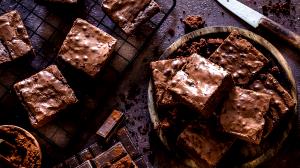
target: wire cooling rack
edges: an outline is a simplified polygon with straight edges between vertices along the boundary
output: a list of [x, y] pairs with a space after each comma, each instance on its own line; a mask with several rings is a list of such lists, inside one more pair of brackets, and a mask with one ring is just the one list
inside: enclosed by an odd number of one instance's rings
[[[70, 6], [64, 5], [46, 3], [35, 0], [0, 0], [0, 15], [15, 9], [19, 12], [26, 27], [35, 52], [35, 56], [25, 61], [19, 61], [4, 65], [0, 65], [0, 124], [11, 124], [20, 126], [28, 130], [36, 136], [40, 144], [43, 152], [43, 167], [49, 167], [66, 156], [71, 154], [73, 146], [80, 141], [82, 133], [86, 130], [88, 124], [99, 111], [100, 104], [105, 101], [105, 97], [113, 90], [116, 83], [126, 69], [145, 48], [151, 39], [174, 8], [177, 0], [170, 0], [169, 7], [164, 0], [158, 1], [162, 8], [161, 12], [156, 15], [140, 27], [134, 35], [128, 36], [105, 15], [101, 8], [101, 0], [82, 0], [79, 4]], [[73, 107], [69, 108], [50, 123], [43, 127], [38, 129], [33, 129], [29, 123], [27, 113], [20, 103], [12, 88], [13, 84], [26, 78], [52, 64], [57, 64], [78, 97], [79, 103]], [[98, 79], [94, 80], [74, 71], [67, 65], [57, 61], [57, 54], [62, 44], [74, 21], [78, 17], [84, 19], [118, 39], [117, 46], [112, 58]], [[107, 115], [103, 114], [104, 120]]]

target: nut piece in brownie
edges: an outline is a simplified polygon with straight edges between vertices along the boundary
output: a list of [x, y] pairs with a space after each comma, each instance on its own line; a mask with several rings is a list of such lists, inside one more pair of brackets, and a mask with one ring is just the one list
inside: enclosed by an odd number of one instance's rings
[[235, 87], [230, 94], [228, 99], [225, 101], [220, 117], [220, 123], [224, 131], [231, 134], [235, 135], [241, 139], [252, 143], [259, 144], [261, 140], [264, 127], [265, 121], [264, 117], [269, 109], [270, 102], [271, 96], [267, 94], [250, 90], [243, 89], [239, 87]]
[[205, 23], [204, 19], [200, 16], [194, 15], [190, 15], [192, 16], [187, 16], [183, 21], [183, 22], [185, 26], [186, 32], [190, 32], [198, 29], [203, 28], [203, 27]]
[[275, 127], [278, 123], [280, 118], [284, 116], [290, 109], [294, 108], [295, 104], [296, 104], [294, 99], [292, 97], [282, 86], [271, 74], [262, 74], [251, 84], [250, 84], [249, 88], [255, 91], [262, 92], [270, 95], [271, 97], [270, 105], [270, 109], [267, 115], [266, 120], [267, 125], [268, 123], [267, 134], [271, 132], [274, 126]]
[[15, 84], [14, 88], [18, 96], [22, 103], [29, 113], [29, 118], [31, 123], [33, 127], [41, 127], [52, 119], [60, 110], [65, 109], [69, 105], [76, 103], [77, 99], [73, 91], [67, 83], [67, 82], [59, 70], [56, 65], [52, 65], [34, 75], [22, 81]]
[[168, 89], [175, 94], [177, 98], [182, 101], [182, 103], [187, 105], [191, 107], [201, 114], [202, 117], [209, 118], [213, 113], [217, 105], [222, 99], [230, 90], [233, 86], [233, 81], [231, 75], [225, 70], [221, 67], [204, 58], [197, 54], [193, 54], [193, 55], [187, 58], [187, 62], [183, 70], [178, 71], [172, 79], [168, 81]]
[[70, 64], [77, 69], [83, 71], [94, 78], [101, 70], [111, 55], [114, 50], [117, 41], [115, 38], [84, 20], [78, 18], [74, 23], [71, 29], [63, 43], [63, 44], [59, 52], [59, 57], [63, 59], [66, 62]]
[[249, 42], [245, 39], [241, 37], [241, 36], [238, 32], [234, 30], [224, 41], [224, 43], [208, 58], [213, 62], [221, 66], [226, 69], [231, 73], [236, 84], [243, 85], [247, 84], [251, 80], [255, 74], [259, 71], [268, 63], [268, 59], [260, 52]]
[[2, 63], [11, 61], [19, 58], [26, 55], [27, 54], [31, 51], [32, 51], [32, 47], [25, 27], [19, 14], [17, 11], [12, 11], [7, 13], [0, 16], [0, 64]]
[[160, 8], [158, 4], [153, 0], [140, 0], [136, 1], [130, 0], [103, 0], [102, 7], [103, 11], [123, 30], [126, 34], [131, 34], [136, 30], [138, 26], [142, 24], [148, 20], [153, 16], [160, 11]]
[[219, 162], [235, 141], [235, 138], [231, 137], [232, 136], [222, 134], [215, 131], [212, 126], [201, 124], [192, 124], [187, 127], [180, 135], [177, 140], [177, 147], [187, 154], [188, 154], [191, 159], [197, 164], [197, 167], [216, 167]]
[[152, 62], [150, 63], [150, 67], [152, 71], [152, 77], [154, 85], [155, 92], [156, 98], [156, 104], [158, 107], [161, 106], [169, 106], [177, 104], [172, 95], [167, 89], [167, 81], [171, 79], [176, 73], [178, 71], [182, 69], [186, 62], [186, 58], [177, 58], [175, 59], [163, 60]]

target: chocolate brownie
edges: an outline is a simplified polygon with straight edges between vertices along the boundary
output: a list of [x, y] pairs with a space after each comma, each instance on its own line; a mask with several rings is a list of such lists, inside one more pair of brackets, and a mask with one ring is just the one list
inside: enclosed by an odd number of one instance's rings
[[59, 57], [76, 68], [83, 71], [94, 78], [101, 70], [105, 64], [112, 54], [116, 45], [117, 41], [115, 38], [96, 27], [92, 25], [86, 21], [81, 19], [77, 19], [74, 23], [71, 29], [63, 43], [63, 44], [59, 52]]
[[231, 73], [236, 84], [243, 85], [248, 83], [258, 71], [259, 71], [268, 63], [268, 59], [249, 42], [241, 36], [238, 32], [234, 30], [224, 41], [219, 47], [209, 58], [211, 61], [221, 66], [226, 69]]
[[178, 138], [177, 143], [178, 148], [185, 152], [189, 156], [195, 161], [198, 167], [216, 167], [221, 159], [230, 148], [234, 142], [235, 138], [217, 132], [211, 126], [200, 124], [192, 124], [187, 127], [180, 135]]
[[26, 55], [31, 51], [32, 51], [32, 47], [25, 27], [19, 14], [17, 11], [12, 11], [7, 13], [0, 16], [0, 64], [6, 62], [12, 61]]
[[198, 29], [203, 28], [203, 27], [205, 23], [204, 19], [200, 16], [194, 15], [189, 15], [191, 16], [187, 16], [183, 21], [183, 22], [185, 26], [186, 32], [190, 32]]
[[183, 70], [178, 71], [172, 79], [168, 81], [168, 89], [176, 95], [183, 103], [196, 110], [202, 116], [206, 118], [210, 117], [213, 113], [216, 106], [220, 101], [230, 90], [233, 86], [232, 76], [225, 70], [221, 67], [204, 58], [197, 54], [193, 54], [193, 55], [187, 58], [187, 62]]
[[103, 11], [123, 30], [126, 34], [131, 34], [135, 31], [137, 27], [148, 20], [153, 16], [160, 11], [160, 8], [158, 4], [153, 0], [141, 0], [137, 1], [127, 0], [103, 0], [102, 7]]
[[264, 127], [265, 121], [264, 117], [269, 109], [270, 102], [271, 96], [267, 94], [250, 90], [243, 89], [239, 87], [235, 87], [230, 94], [228, 99], [225, 102], [221, 112], [220, 119], [220, 123], [224, 131], [235, 135], [241, 139], [248, 141], [252, 143], [259, 144], [261, 140]]
[[167, 81], [173, 77], [176, 73], [178, 71], [182, 69], [186, 62], [186, 58], [177, 58], [175, 59], [163, 60], [152, 62], [150, 63], [150, 67], [152, 71], [152, 77], [154, 85], [156, 99], [155, 99], [157, 107], [158, 106], [169, 106], [177, 104], [172, 95], [167, 89]]
[[24, 106], [29, 112], [29, 118], [31, 123], [33, 127], [41, 127], [52, 119], [60, 110], [65, 109], [69, 105], [76, 103], [77, 99], [73, 91], [67, 83], [67, 82], [59, 70], [56, 65], [52, 65], [34, 75], [22, 81], [15, 84], [14, 88], [19, 98], [22, 102]]

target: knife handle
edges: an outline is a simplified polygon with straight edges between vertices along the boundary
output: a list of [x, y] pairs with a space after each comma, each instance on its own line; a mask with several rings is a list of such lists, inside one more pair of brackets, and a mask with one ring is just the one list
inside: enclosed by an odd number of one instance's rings
[[300, 50], [300, 36], [293, 32], [281, 25], [270, 19], [266, 17], [262, 17], [259, 24], [262, 27], [272, 32], [276, 35], [282, 39], [283, 39], [291, 44], [296, 48]]

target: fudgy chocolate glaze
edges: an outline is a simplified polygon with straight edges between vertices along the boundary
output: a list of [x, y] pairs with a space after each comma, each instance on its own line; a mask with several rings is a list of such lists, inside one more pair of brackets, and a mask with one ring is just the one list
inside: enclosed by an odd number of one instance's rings
[[85, 21], [81, 19], [77, 19], [74, 23], [72, 28], [66, 38], [59, 52], [59, 55], [62, 59], [76, 68], [81, 70], [93, 77], [97, 75], [100, 71], [113, 52], [117, 42], [115, 38], [105, 32]]
[[67, 83], [67, 82], [62, 75], [56, 65], [52, 65], [34, 75], [22, 81], [15, 84], [14, 88], [17, 94], [25, 107], [29, 112], [29, 117], [31, 124], [35, 127], [39, 127], [43, 125], [53, 118], [56, 113], [65, 108], [69, 105], [77, 102], [77, 99], [73, 91]]
[[176, 101], [173, 97], [171, 93], [167, 90], [167, 81], [171, 79], [177, 72], [177, 71], [181, 70], [186, 63], [186, 59], [184, 58], [177, 58], [175, 59], [163, 60], [152, 62], [150, 63], [150, 67], [152, 71], [152, 77], [154, 85], [156, 97], [156, 102], [157, 106], [166, 106], [175, 105]]
[[132, 0], [104, 0], [102, 4], [102, 8], [107, 15], [128, 34], [130, 34], [135, 30], [137, 26], [141, 24], [154, 15], [159, 12], [160, 9], [157, 3], [153, 0], [138, 0], [140, 1]]
[[245, 39], [241, 37], [237, 31], [233, 30], [231, 34], [225, 39], [223, 44], [209, 57], [209, 60], [221, 66], [231, 72], [234, 80], [236, 84], [240, 84], [243, 85], [248, 83], [258, 71], [268, 63], [268, 59], [249, 42]]
[[[176, 75], [170, 80], [168, 82], [169, 87], [167, 88], [171, 91], [186, 104], [192, 107], [198, 111], [202, 116], [206, 117], [210, 117], [214, 111], [212, 106], [216, 106], [219, 102], [216, 97], [222, 96], [221, 92], [222, 93], [225, 89], [228, 93], [233, 85], [232, 79], [229, 73], [221, 67], [204, 58], [197, 54], [193, 54], [193, 55], [187, 58], [187, 62], [184, 68], [176, 73]], [[226, 85], [227, 87], [223, 87]]]
[[3, 46], [9, 51], [4, 53], [6, 54], [1, 53], [0, 57], [2, 57], [0, 63], [1, 63], [13, 60], [23, 56], [30, 52], [32, 48], [26, 29], [24, 26], [20, 16], [18, 12], [16, 11], [12, 11], [0, 16], [0, 40]]
[[177, 140], [177, 146], [190, 156], [196, 162], [198, 167], [216, 167], [219, 162], [224, 155], [230, 148], [234, 142], [235, 138], [216, 132], [211, 126], [202, 124], [192, 124], [187, 127], [180, 135]]
[[235, 135], [241, 139], [248, 141], [252, 143], [259, 144], [261, 140], [264, 127], [265, 121], [264, 117], [268, 110], [270, 104], [271, 96], [267, 94], [250, 90], [243, 89], [239, 87], [235, 87], [230, 94], [228, 99], [225, 101], [220, 117], [220, 122], [222, 127], [224, 131]]

